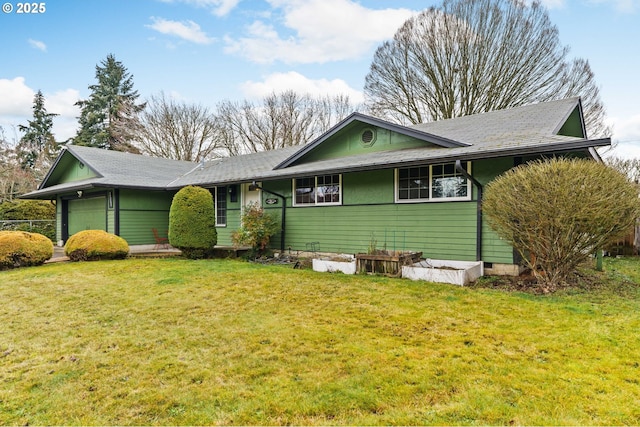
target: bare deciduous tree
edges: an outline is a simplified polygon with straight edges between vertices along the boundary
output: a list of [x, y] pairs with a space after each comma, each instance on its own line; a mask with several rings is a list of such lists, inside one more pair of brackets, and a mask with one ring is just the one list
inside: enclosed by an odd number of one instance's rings
[[614, 156], [605, 158], [605, 161], [608, 165], [629, 177], [630, 180], [640, 187], [640, 158], [623, 158]]
[[0, 126], [0, 203], [13, 200], [22, 194], [36, 189], [37, 185], [36, 177], [31, 169], [24, 169], [21, 164], [16, 142], [17, 136], [12, 145], [5, 137], [4, 129]]
[[207, 108], [200, 105], [182, 103], [166, 97], [162, 92], [159, 96], [152, 96], [147, 105], [145, 110], [140, 114], [138, 122], [133, 127], [129, 126], [127, 131], [135, 134], [135, 144], [141, 152], [153, 156], [179, 160], [196, 161], [219, 157], [216, 137], [217, 133], [212, 115]]
[[279, 94], [274, 93], [264, 98], [261, 104], [254, 104], [246, 100], [242, 102], [223, 101], [217, 105], [216, 124], [218, 132], [218, 140], [225, 149], [228, 155], [232, 155], [270, 150], [307, 143], [319, 136], [355, 109], [347, 96], [316, 98], [291, 91], [287, 91]]
[[430, 8], [406, 21], [390, 41], [385, 42], [377, 49], [365, 82], [366, 107], [373, 114], [396, 122], [416, 124], [573, 96], [582, 96], [588, 131], [595, 136], [607, 135], [611, 131], [604, 123], [605, 112], [593, 74], [587, 61], [580, 59], [568, 61], [569, 48], [560, 44], [557, 28], [551, 23], [546, 9], [536, 0], [532, 3], [510, 0], [444, 0], [440, 8]]

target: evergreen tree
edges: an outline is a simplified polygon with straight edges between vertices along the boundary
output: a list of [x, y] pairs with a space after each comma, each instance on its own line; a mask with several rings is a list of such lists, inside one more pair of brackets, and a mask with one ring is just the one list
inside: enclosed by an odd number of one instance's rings
[[38, 167], [43, 169], [48, 167], [50, 163], [58, 153], [59, 148], [51, 131], [53, 124], [53, 118], [59, 114], [48, 113], [44, 105], [45, 98], [40, 90], [34, 95], [33, 112], [33, 120], [28, 120], [28, 126], [19, 125], [18, 130], [24, 133], [17, 146], [18, 159], [22, 169], [26, 169], [34, 170]]
[[127, 124], [131, 123], [133, 127], [137, 121], [137, 114], [144, 109], [145, 104], [135, 104], [139, 96], [137, 91], [133, 90], [133, 77], [121, 63], [115, 59], [114, 55], [109, 54], [106, 59], [96, 66], [96, 76], [97, 84], [89, 85], [91, 93], [88, 100], [81, 100], [76, 103], [81, 109], [81, 114], [79, 118], [80, 128], [74, 140], [74, 144], [123, 151], [132, 151], [131, 140], [131, 134], [119, 131], [127, 128]]

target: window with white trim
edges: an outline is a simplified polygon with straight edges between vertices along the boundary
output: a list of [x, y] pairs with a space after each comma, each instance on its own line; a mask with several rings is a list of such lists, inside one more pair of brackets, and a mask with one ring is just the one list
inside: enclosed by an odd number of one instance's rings
[[227, 186], [220, 186], [215, 188], [215, 210], [216, 226], [222, 227], [226, 226], [227, 216]]
[[[440, 201], [471, 200], [471, 184], [460, 172], [456, 170], [454, 163], [396, 169], [396, 203], [405, 203], [431, 201]], [[466, 162], [462, 162], [462, 166], [469, 172], [470, 168], [470, 163]]]
[[294, 190], [294, 206], [336, 205], [340, 205], [342, 189], [341, 182], [341, 175], [336, 174], [324, 175], [309, 177], [297, 178], [293, 180]]

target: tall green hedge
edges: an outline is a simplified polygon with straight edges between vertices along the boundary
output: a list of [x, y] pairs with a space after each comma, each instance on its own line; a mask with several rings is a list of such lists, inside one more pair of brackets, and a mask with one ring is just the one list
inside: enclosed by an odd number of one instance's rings
[[217, 232], [215, 228], [215, 209], [212, 194], [204, 188], [193, 186], [189, 186], [181, 189], [174, 197], [171, 205], [169, 217], [169, 241], [172, 246], [181, 250], [186, 257], [194, 259], [210, 257], [213, 252], [213, 248], [217, 242]]
[[56, 206], [49, 201], [31, 200], [13, 200], [0, 203], [0, 219], [11, 220], [55, 220], [56, 216]]
[[[54, 242], [56, 235], [55, 225], [56, 215], [56, 206], [49, 201], [31, 200], [16, 200], [0, 203], [0, 221], [5, 220], [25, 220], [20, 223], [3, 224], [3, 230], [16, 230], [37, 233], [44, 235]], [[27, 220], [38, 220], [35, 222], [30, 222]]]

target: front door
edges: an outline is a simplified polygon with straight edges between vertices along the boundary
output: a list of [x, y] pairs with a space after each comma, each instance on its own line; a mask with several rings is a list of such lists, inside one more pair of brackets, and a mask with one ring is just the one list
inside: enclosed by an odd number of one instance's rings
[[[256, 204], [257, 206], [261, 206], [261, 190], [257, 189], [252, 189], [250, 184], [242, 184], [242, 206], [244, 212], [244, 207], [250, 204]], [[257, 183], [258, 187], [262, 183]]]

